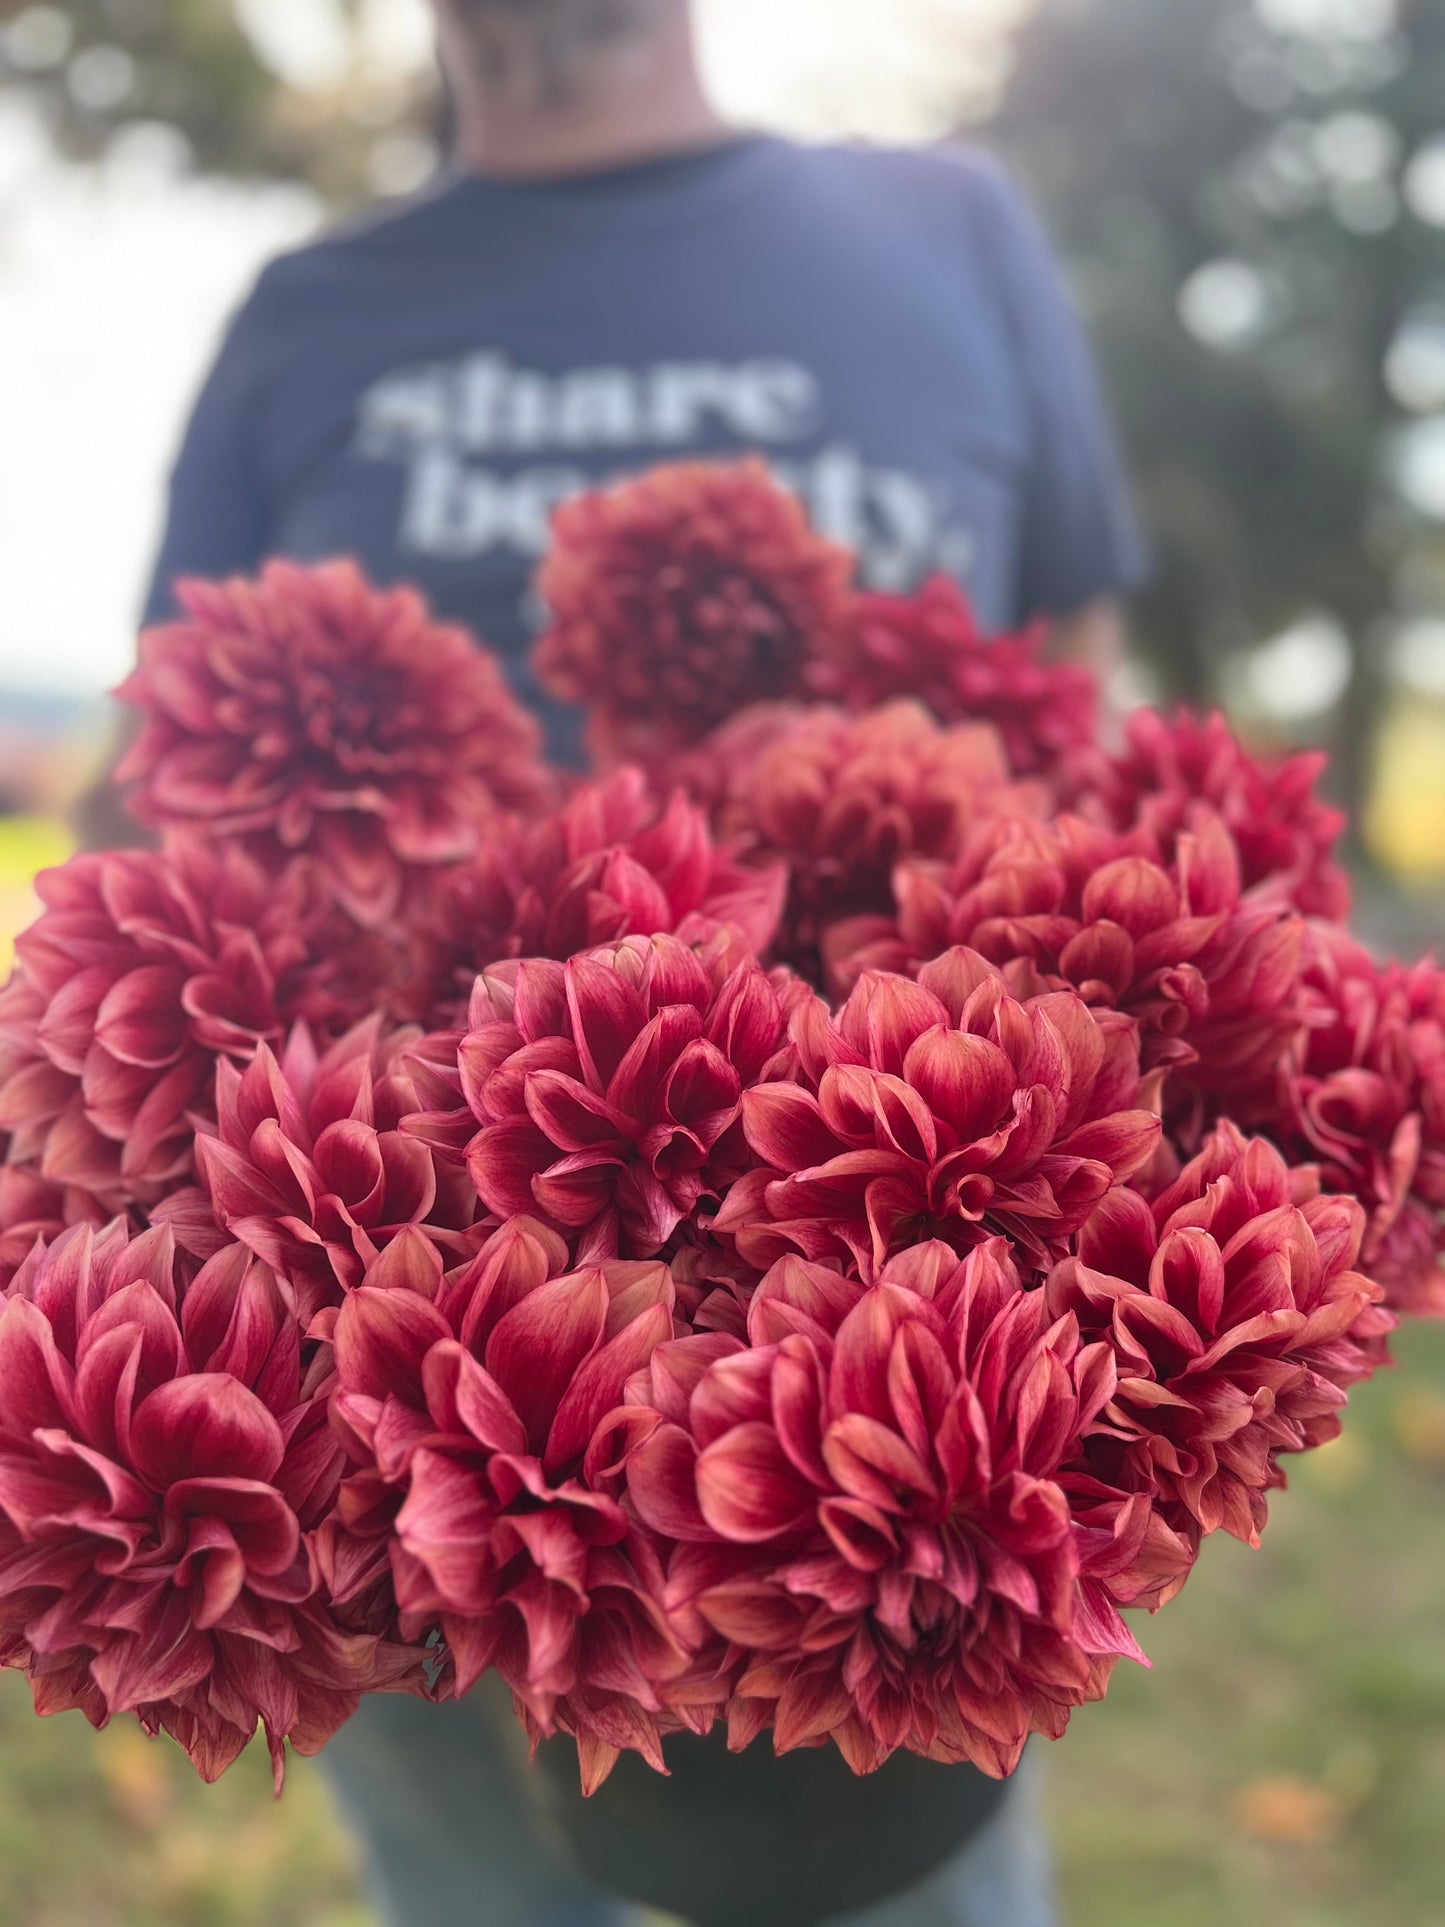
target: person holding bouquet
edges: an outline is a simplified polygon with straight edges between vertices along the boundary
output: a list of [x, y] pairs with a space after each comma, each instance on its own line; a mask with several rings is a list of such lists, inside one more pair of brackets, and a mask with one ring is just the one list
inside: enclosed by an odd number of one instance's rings
[[[867, 586], [902, 593], [939, 572], [963, 583], [986, 633], [1053, 618], [1059, 650], [1106, 672], [1120, 653], [1118, 598], [1140, 575], [1140, 547], [1082, 335], [1035, 223], [1000, 168], [978, 153], [806, 148], [727, 126], [705, 97], [687, 0], [434, 0], [457, 132], [456, 163], [430, 190], [272, 264], [236, 318], [194, 413], [178, 462], [148, 618], [169, 617], [178, 578], [249, 573], [266, 557], [355, 556], [376, 583], [414, 582], [442, 616], [464, 621], [500, 653], [517, 691], [544, 718], [554, 759], [580, 760], [578, 712], [541, 688], [530, 663], [530, 583], [557, 506], [611, 476], [682, 458], [760, 453], [825, 535], [855, 551]], [[481, 1693], [447, 1708], [375, 1696], [329, 1749], [337, 1787], [368, 1848], [380, 1904], [408, 1927], [622, 1923], [627, 1908], [568, 1868], [546, 1826], [510, 1716]], [[969, 1767], [926, 1767], [956, 1813], [954, 1858], [902, 1898], [859, 1912], [823, 1893], [811, 1914], [885, 1927], [1042, 1927], [1049, 1917], [1046, 1864], [1024, 1787], [990, 1782]], [[718, 1765], [717, 1784], [755, 1769], [751, 1756]], [[769, 1837], [787, 1843], [787, 1814]]]

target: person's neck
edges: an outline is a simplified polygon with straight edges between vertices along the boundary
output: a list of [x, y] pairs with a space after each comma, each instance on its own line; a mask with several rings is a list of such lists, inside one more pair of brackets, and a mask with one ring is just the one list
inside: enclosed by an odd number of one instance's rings
[[540, 86], [492, 84], [485, 74], [472, 75], [457, 91], [458, 135], [457, 160], [466, 171], [489, 177], [559, 177], [603, 171], [653, 159], [699, 151], [726, 143], [733, 131], [708, 100], [700, 79], [690, 37], [670, 41], [665, 37], [656, 43], [606, 50], [573, 76], [567, 93], [557, 95]]

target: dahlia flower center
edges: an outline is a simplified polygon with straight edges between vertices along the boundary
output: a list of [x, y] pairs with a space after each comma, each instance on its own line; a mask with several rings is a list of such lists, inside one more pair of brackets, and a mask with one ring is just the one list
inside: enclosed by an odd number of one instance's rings
[[406, 737], [417, 732], [424, 721], [414, 703], [406, 700], [406, 676], [401, 669], [375, 663], [362, 670], [353, 661], [346, 676], [339, 675], [336, 660], [330, 659], [298, 670], [295, 695], [300, 736], [312, 748], [351, 767], [362, 767], [375, 759], [378, 738]]
[[[966, 1603], [953, 1591], [938, 1582], [914, 1578], [906, 1618], [899, 1624], [884, 1612], [875, 1611], [873, 1618], [874, 1637], [899, 1670], [933, 1658], [953, 1658], [970, 1650], [985, 1634], [988, 1614], [980, 1598]], [[970, 1548], [963, 1556], [970, 1565], [974, 1559]], [[944, 1533], [951, 1532], [954, 1522], [950, 1522]]]

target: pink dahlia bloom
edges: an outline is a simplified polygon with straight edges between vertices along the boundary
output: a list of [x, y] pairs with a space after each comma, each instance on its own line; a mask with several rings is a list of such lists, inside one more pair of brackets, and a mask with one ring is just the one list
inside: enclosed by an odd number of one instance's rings
[[333, 1503], [342, 1466], [315, 1372], [304, 1378], [298, 1333], [268, 1273], [238, 1246], [221, 1251], [180, 1294], [170, 1233], [158, 1228], [132, 1241], [120, 1224], [101, 1232], [78, 1226], [23, 1264], [0, 1307], [0, 1662], [27, 1672], [39, 1712], [80, 1708], [96, 1726], [123, 1712], [178, 1739], [204, 1778], [215, 1779], [263, 1725], [280, 1785], [285, 1743], [315, 1753], [355, 1709], [360, 1694], [419, 1678], [418, 1657], [333, 1612], [321, 1587], [312, 1536]]
[[1138, 1107], [1138, 1038], [1131, 1021], [1093, 1011], [1070, 992], [1017, 1001], [983, 957], [957, 949], [925, 967], [918, 980], [866, 972], [835, 1020], [818, 1000], [798, 1007], [791, 1024], [801, 1063], [801, 1082], [762, 1082], [742, 1096], [743, 1129], [758, 1164], [729, 1191], [714, 1225], [750, 1263], [764, 1267], [791, 1249], [812, 1260], [840, 1258], [856, 1263], [864, 1279], [878, 1278], [890, 1257], [922, 1241], [940, 1238], [962, 1252], [998, 1234], [1012, 1240], [1021, 1263], [1033, 1272], [1061, 1257], [1104, 1193], [1148, 1165], [1159, 1139], [1159, 1119]]
[[1142, 1658], [1106, 1593], [1087, 1573], [1090, 1539], [1076, 1529], [1059, 1475], [1115, 1387], [1108, 1345], [1082, 1346], [1074, 1319], [1052, 1317], [1040, 1292], [1022, 1292], [1002, 1241], [989, 1241], [961, 1261], [947, 1246], [921, 1244], [893, 1261], [870, 1289], [798, 1260], [783, 1260], [753, 1301], [749, 1346], [703, 1337], [661, 1349], [627, 1395], [656, 1425], [640, 1435], [627, 1461], [628, 1494], [643, 1520], [681, 1546], [670, 1563], [668, 1603], [682, 1629], [726, 1643], [734, 1657], [728, 1718], [734, 1747], [771, 1725], [777, 1753], [834, 1740], [856, 1772], [872, 1771], [900, 1747], [946, 1763], [968, 1761], [997, 1777], [1014, 1770], [1029, 1732], [1062, 1733], [1072, 1707], [1101, 1695], [1118, 1656]]
[[1320, 801], [1314, 788], [1327, 759], [1321, 752], [1293, 756], [1272, 765], [1250, 757], [1217, 712], [1203, 721], [1182, 710], [1174, 719], [1140, 709], [1127, 720], [1127, 750], [1115, 757], [1081, 757], [1072, 794], [1074, 806], [1123, 830], [1142, 828], [1162, 849], [1187, 821], [1192, 803], [1203, 802], [1220, 817], [1236, 840], [1245, 890], [1271, 892], [1305, 915], [1339, 919], [1349, 911], [1349, 881], [1334, 856], [1346, 818]]
[[[695, 1209], [721, 1196], [751, 1160], [739, 1121], [742, 1092], [790, 1064], [780, 992], [751, 958], [733, 968], [725, 951], [712, 962], [672, 937], [660, 936], [589, 953], [565, 964], [535, 958], [487, 971], [476, 983], [469, 1024], [458, 1051], [468, 1172], [485, 1206], [502, 1217], [537, 1215], [564, 1233], [586, 1257], [656, 1257]], [[458, 1144], [457, 1118], [443, 1113], [407, 1125], [443, 1147]]]
[[309, 568], [274, 560], [256, 581], [180, 584], [181, 619], [149, 631], [140, 642], [140, 666], [117, 693], [144, 714], [144, 728], [118, 771], [118, 781], [136, 783], [132, 807], [143, 824], [245, 841], [273, 865], [296, 851], [319, 857], [342, 903], [364, 923], [379, 924], [396, 911], [409, 872], [471, 857], [498, 811], [545, 802], [552, 786], [539, 759], [540, 731], [508, 691], [500, 666], [464, 629], [436, 624], [415, 590], [374, 590], [350, 561]]
[[262, 1040], [276, 1038], [307, 945], [308, 883], [300, 869], [273, 880], [240, 853], [189, 846], [168, 853], [132, 852], [80, 857], [40, 877], [37, 887], [46, 911], [17, 941], [17, 972], [0, 995], [0, 1129], [11, 1133], [10, 1157], [52, 1182], [92, 1194], [111, 1210], [152, 1202], [190, 1170], [194, 1129], [188, 1114], [206, 1099], [218, 1059], [246, 1060]]
[[723, 832], [737, 837], [746, 851], [788, 864], [790, 891], [779, 952], [813, 979], [830, 925], [840, 919], [892, 911], [892, 872], [908, 858], [947, 859], [956, 854], [976, 817], [1009, 802], [1008, 773], [997, 736], [986, 724], [942, 728], [916, 702], [900, 701], [867, 715], [852, 717], [831, 708], [804, 710], [751, 761], [734, 761], [728, 796], [718, 813]]
[[420, 1230], [400, 1236], [346, 1301], [337, 1323], [335, 1420], [358, 1470], [343, 1492], [341, 1515], [360, 1534], [390, 1529], [390, 1557], [403, 1628], [418, 1639], [440, 1633], [446, 1686], [460, 1696], [490, 1667], [510, 1686], [525, 1722], [538, 1736], [561, 1728], [576, 1734], [589, 1790], [625, 1747], [643, 1751], [660, 1770], [658, 1683], [681, 1672], [686, 1661], [661, 1607], [663, 1571], [651, 1538], [618, 1502], [616, 1461], [632, 1434], [616, 1417], [626, 1382], [673, 1333], [673, 1287], [665, 1265], [613, 1263], [567, 1272], [567, 1246], [543, 1225], [519, 1218], [502, 1228], [471, 1262], [444, 1274], [441, 1256]]
[[787, 878], [779, 862], [745, 865], [714, 839], [705, 814], [677, 791], [664, 806], [639, 769], [622, 769], [603, 781], [582, 786], [562, 810], [534, 825], [516, 824], [455, 879], [446, 915], [452, 950], [449, 968], [468, 990], [477, 971], [505, 959], [536, 956], [562, 960], [630, 936], [674, 935], [692, 945], [730, 929], [755, 954], [768, 950], [782, 914]]
[[1097, 686], [1091, 674], [1079, 665], [1049, 663], [1044, 656], [1047, 635], [1043, 628], [1012, 636], [988, 637], [981, 631], [965, 593], [951, 578], [939, 575], [911, 595], [860, 595], [853, 623], [829, 635], [825, 652], [809, 666], [808, 683], [813, 694], [855, 710], [871, 710], [900, 697], [916, 697], [945, 725], [972, 719], [993, 724], [1002, 740], [1010, 769], [1018, 776], [1050, 773], [1068, 753], [1093, 744], [1098, 724]]
[[604, 762], [644, 761], [688, 745], [750, 703], [790, 697], [799, 692], [804, 664], [850, 616], [852, 557], [810, 530], [803, 508], [754, 460], [731, 464], [692, 463], [662, 468], [568, 502], [554, 516], [554, 545], [539, 575], [539, 588], [552, 616], [535, 657], [540, 678], [554, 694], [591, 707], [593, 748]]
[[1071, 988], [1094, 1008], [1120, 1010], [1139, 1024], [1143, 1068], [1166, 1070], [1174, 1106], [1228, 1108], [1233, 1099], [1256, 1091], [1302, 1030], [1300, 960], [1303, 926], [1282, 904], [1244, 898], [1235, 842], [1216, 815], [1196, 806], [1162, 862], [1143, 852], [1140, 835], [1124, 836], [1068, 815], [1047, 823], [1007, 816], [980, 822], [955, 864], [905, 864], [894, 879], [897, 921], [859, 920], [830, 932], [830, 975], [846, 984], [867, 966], [915, 971], [952, 945], [966, 944], [998, 966], [1019, 995]]
[[157, 1207], [152, 1216], [173, 1222], [179, 1241], [201, 1256], [234, 1238], [272, 1267], [304, 1332], [322, 1309], [338, 1306], [389, 1242], [406, 1226], [425, 1225], [438, 1244], [461, 1256], [479, 1207], [474, 1192], [456, 1166], [439, 1166], [426, 1145], [400, 1131], [401, 1118], [417, 1109], [416, 1089], [408, 1073], [406, 1051], [419, 1040], [413, 1031], [385, 1033], [375, 1019], [349, 1034], [319, 1057], [307, 1031], [294, 1032], [280, 1061], [264, 1044], [244, 1072], [224, 1061], [217, 1069], [214, 1128], [199, 1132], [194, 1151], [200, 1190], [180, 1192]]
[[1389, 1304], [1414, 1315], [1445, 1316], [1445, 1024], [1445, 976], [1431, 959], [1413, 967], [1378, 963], [1340, 931], [1313, 924], [1308, 933], [1306, 988], [1310, 1021], [1297, 1067], [1289, 1078], [1286, 1112], [1272, 1128], [1292, 1156], [1318, 1160], [1325, 1188], [1359, 1198], [1367, 1213], [1363, 1267], [1385, 1287]]
[[1221, 1528], [1253, 1544], [1265, 1522], [1267, 1490], [1285, 1483], [1277, 1460], [1335, 1437], [1348, 1388], [1375, 1370], [1393, 1319], [1379, 1308], [1380, 1288], [1356, 1271], [1365, 1213], [1353, 1199], [1307, 1195], [1276, 1149], [1224, 1123], [1177, 1181], [1153, 1203], [1122, 1187], [1106, 1197], [1046, 1287], [1051, 1315], [1075, 1317], [1087, 1337], [1109, 1343], [1116, 1358], [1118, 1387], [1091, 1427], [1084, 1461], [1112, 1487], [1149, 1493], [1178, 1532], [1197, 1538]]

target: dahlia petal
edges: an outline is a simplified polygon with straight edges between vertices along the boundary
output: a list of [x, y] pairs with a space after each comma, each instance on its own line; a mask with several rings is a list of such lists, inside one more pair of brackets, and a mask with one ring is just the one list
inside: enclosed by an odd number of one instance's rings
[[652, 1115], [664, 1100], [662, 1085], [691, 1046], [701, 1042], [702, 1015], [692, 1003], [668, 1006], [657, 1013], [630, 1045], [608, 1084], [609, 1098], [627, 1115], [638, 1120]]
[[472, 1142], [467, 1155], [467, 1169], [475, 1188], [489, 1209], [504, 1217], [532, 1215], [538, 1202], [533, 1191], [533, 1175], [551, 1164], [555, 1155], [550, 1139], [528, 1118], [515, 1118], [485, 1127]]
[[642, 1522], [671, 1540], [709, 1542], [714, 1534], [698, 1503], [696, 1485], [697, 1447], [679, 1425], [664, 1424], [656, 1428], [631, 1454], [627, 1463], [628, 1492]]
[[574, 1153], [616, 1147], [627, 1143], [633, 1128], [625, 1111], [616, 1104], [596, 1094], [574, 1080], [557, 1072], [537, 1071], [526, 1079], [526, 1110], [544, 1136], [565, 1153]]
[[698, 1502], [708, 1525], [722, 1537], [737, 1543], [759, 1543], [774, 1539], [801, 1525], [817, 1503], [812, 1485], [801, 1478], [783, 1452], [770, 1426], [746, 1422], [706, 1448], [699, 1457], [696, 1474]]
[[348, 1389], [383, 1398], [390, 1392], [412, 1404], [425, 1404], [421, 1372], [431, 1346], [451, 1340], [453, 1332], [429, 1300], [403, 1290], [383, 1290], [364, 1286], [347, 1296], [336, 1325], [335, 1341], [338, 1370]]
[[[700, 1446], [707, 1446], [743, 1423], [768, 1421], [771, 1411], [771, 1361], [767, 1356], [735, 1345], [714, 1368], [708, 1370], [694, 1389], [687, 1412], [691, 1429]], [[691, 1342], [700, 1348], [703, 1342], [701, 1338]]]
[[800, 1671], [780, 1695], [774, 1714], [774, 1749], [779, 1756], [831, 1732], [848, 1718], [853, 1709], [847, 1690], [828, 1672], [811, 1675]]
[[898, 1542], [894, 1528], [885, 1512], [859, 1499], [830, 1497], [819, 1504], [818, 1515], [820, 1523], [839, 1554], [849, 1567], [860, 1573], [872, 1573], [880, 1570], [897, 1554]]
[[902, 1292], [881, 1286], [864, 1294], [838, 1331], [832, 1365], [832, 1383], [838, 1410], [863, 1416], [886, 1426], [893, 1415], [889, 1391], [889, 1363], [895, 1334], [904, 1320], [923, 1311], [923, 1303], [911, 1304]]
[[898, 1332], [889, 1355], [887, 1381], [891, 1418], [921, 1466], [931, 1459], [933, 1442], [947, 1410], [953, 1387], [953, 1376], [941, 1341], [921, 1321], [911, 1320]]
[[720, 1136], [737, 1113], [742, 1084], [737, 1070], [714, 1044], [699, 1038], [679, 1051], [658, 1096], [669, 1118], [690, 1122], [710, 1143]]
[[342, 1120], [329, 1125], [319, 1134], [310, 1157], [323, 1187], [344, 1201], [362, 1222], [373, 1222], [386, 1190], [386, 1174], [379, 1140], [375, 1131], [359, 1121]]
[[197, 1136], [195, 1146], [196, 1169], [217, 1220], [228, 1227], [237, 1219], [277, 1215], [287, 1207], [288, 1200], [278, 1195], [270, 1184], [260, 1182], [258, 1173], [248, 1158], [215, 1138], [203, 1134]]
[[[604, 1211], [617, 1191], [626, 1166], [621, 1156], [603, 1151], [586, 1151], [563, 1158], [532, 1178], [530, 1202], [562, 1226], [575, 1230], [588, 1226]], [[670, 1232], [681, 1212], [677, 1212], [652, 1248], [656, 1248]]]
[[[133, 1186], [148, 1180], [169, 1179], [188, 1171], [192, 1146], [186, 1114], [204, 1085], [206, 1074], [205, 1062], [191, 1054], [158, 1079], [129, 1118], [124, 1134], [121, 1158], [122, 1176]], [[96, 1123], [110, 1135], [115, 1121], [99, 1115], [103, 1098], [86, 1094]]]
[[904, 1060], [903, 1074], [932, 1112], [949, 1124], [962, 1142], [987, 1135], [996, 1125], [1014, 1090], [1015, 1071], [998, 1046], [986, 1039], [940, 1026], [916, 1039]]
[[160, 1487], [188, 1477], [250, 1477], [267, 1483], [280, 1467], [285, 1454], [284, 1440], [275, 1418], [252, 1393], [232, 1379], [219, 1374], [196, 1374], [160, 1385], [137, 1407], [132, 1434], [132, 1448], [137, 1469]]
[[645, 1166], [632, 1163], [621, 1172], [616, 1185], [616, 1202], [628, 1249], [648, 1256], [660, 1252], [680, 1223], [700, 1191], [700, 1180], [683, 1176], [666, 1182]]
[[95, 1035], [97, 1013], [114, 983], [112, 970], [102, 964], [82, 971], [62, 984], [42, 1008], [43, 1014], [35, 1029], [35, 1038], [53, 1066], [71, 1075], [80, 1075]]
[[552, 1474], [583, 1455], [599, 1422], [620, 1402], [627, 1380], [645, 1365], [655, 1348], [672, 1334], [671, 1307], [659, 1303], [640, 1315], [582, 1363], [558, 1403], [543, 1453], [543, 1463]]
[[544, 1443], [563, 1397], [582, 1365], [600, 1344], [607, 1323], [608, 1297], [603, 1271], [594, 1268], [550, 1282], [531, 1293], [504, 1316], [487, 1340], [485, 1366], [511, 1402], [527, 1432], [539, 1449]]
[[[426, 1595], [421, 1611], [429, 1618], [437, 1608], [456, 1673], [455, 1694], [467, 1692], [484, 1670], [495, 1663], [503, 1632], [492, 1609], [494, 1598], [489, 1551], [496, 1514], [477, 1474], [453, 1462], [418, 1454], [413, 1470], [419, 1475], [396, 1522], [398, 1541], [393, 1560], [401, 1550], [425, 1579]], [[406, 1588], [398, 1573], [397, 1596], [405, 1604]]]
[[1161, 1130], [1160, 1120], [1147, 1111], [1131, 1111], [1096, 1120], [1075, 1130], [1057, 1147], [1062, 1154], [1096, 1162], [1110, 1167], [1121, 1180], [1138, 1175], [1154, 1155], [1159, 1143]]
[[94, 1037], [118, 1061], [147, 1068], [160, 1068], [175, 1062], [185, 1046], [186, 1032], [180, 997], [185, 981], [182, 973], [169, 966], [153, 965], [131, 970], [108, 990], [95, 1015]]
[[24, 1442], [38, 1427], [67, 1430], [74, 1421], [74, 1377], [69, 1363], [61, 1356], [50, 1322], [36, 1306], [18, 1297], [0, 1307], [0, 1380], [6, 1391], [0, 1406], [0, 1437]]
[[632, 1041], [646, 1029], [647, 1017], [640, 996], [617, 972], [594, 960], [579, 957], [566, 967], [566, 993], [572, 1028], [587, 1081], [596, 1092], [607, 1091]]
[[[717, 1633], [740, 1646], [762, 1652], [791, 1650], [798, 1634], [798, 1605], [760, 1581], [745, 1579], [716, 1586], [704, 1592], [697, 1603], [705, 1620]], [[768, 1723], [765, 1717], [753, 1735]]]
[[825, 1123], [841, 1142], [856, 1144], [873, 1140], [915, 1163], [930, 1164], [938, 1152], [938, 1134], [929, 1105], [903, 1079], [858, 1066], [838, 1065], [826, 1071], [819, 1086], [819, 1102]]
[[826, 1383], [822, 1365], [812, 1347], [785, 1341], [779, 1351], [772, 1378], [772, 1418], [780, 1445], [799, 1475], [824, 1490], [829, 1482], [822, 1422], [826, 1393]]
[[43, 1179], [62, 1184], [68, 1184], [117, 1204], [125, 1193], [120, 1184], [120, 1154], [116, 1144], [102, 1137], [86, 1117], [78, 1092], [35, 1146], [40, 1156], [39, 1170]]
[[795, 1333], [816, 1337], [831, 1337], [857, 1302], [863, 1288], [835, 1270], [788, 1255], [773, 1266], [753, 1294], [748, 1307], [748, 1330], [751, 1343], [760, 1347], [777, 1343]]
[[368, 1288], [385, 1292], [409, 1293], [435, 1304], [441, 1294], [443, 1283], [443, 1255], [424, 1228], [410, 1223], [403, 1226], [366, 1269], [365, 1277]]
[[908, 978], [866, 972], [838, 1015], [839, 1030], [877, 1070], [897, 1076], [906, 1076], [905, 1065], [910, 1048], [929, 1032], [949, 1025], [947, 1010], [928, 986], [911, 982]]
[[824, 1120], [818, 1097], [791, 1084], [766, 1084], [745, 1092], [742, 1099], [744, 1124], [750, 1146], [762, 1161], [781, 1171], [799, 1171], [826, 1164], [842, 1148]]
[[937, 1497], [937, 1488], [925, 1464], [889, 1426], [858, 1412], [849, 1412], [829, 1426], [822, 1440], [822, 1455], [831, 1477], [847, 1496], [861, 1500], [885, 1514], [902, 1510], [900, 1490], [930, 1500]]

